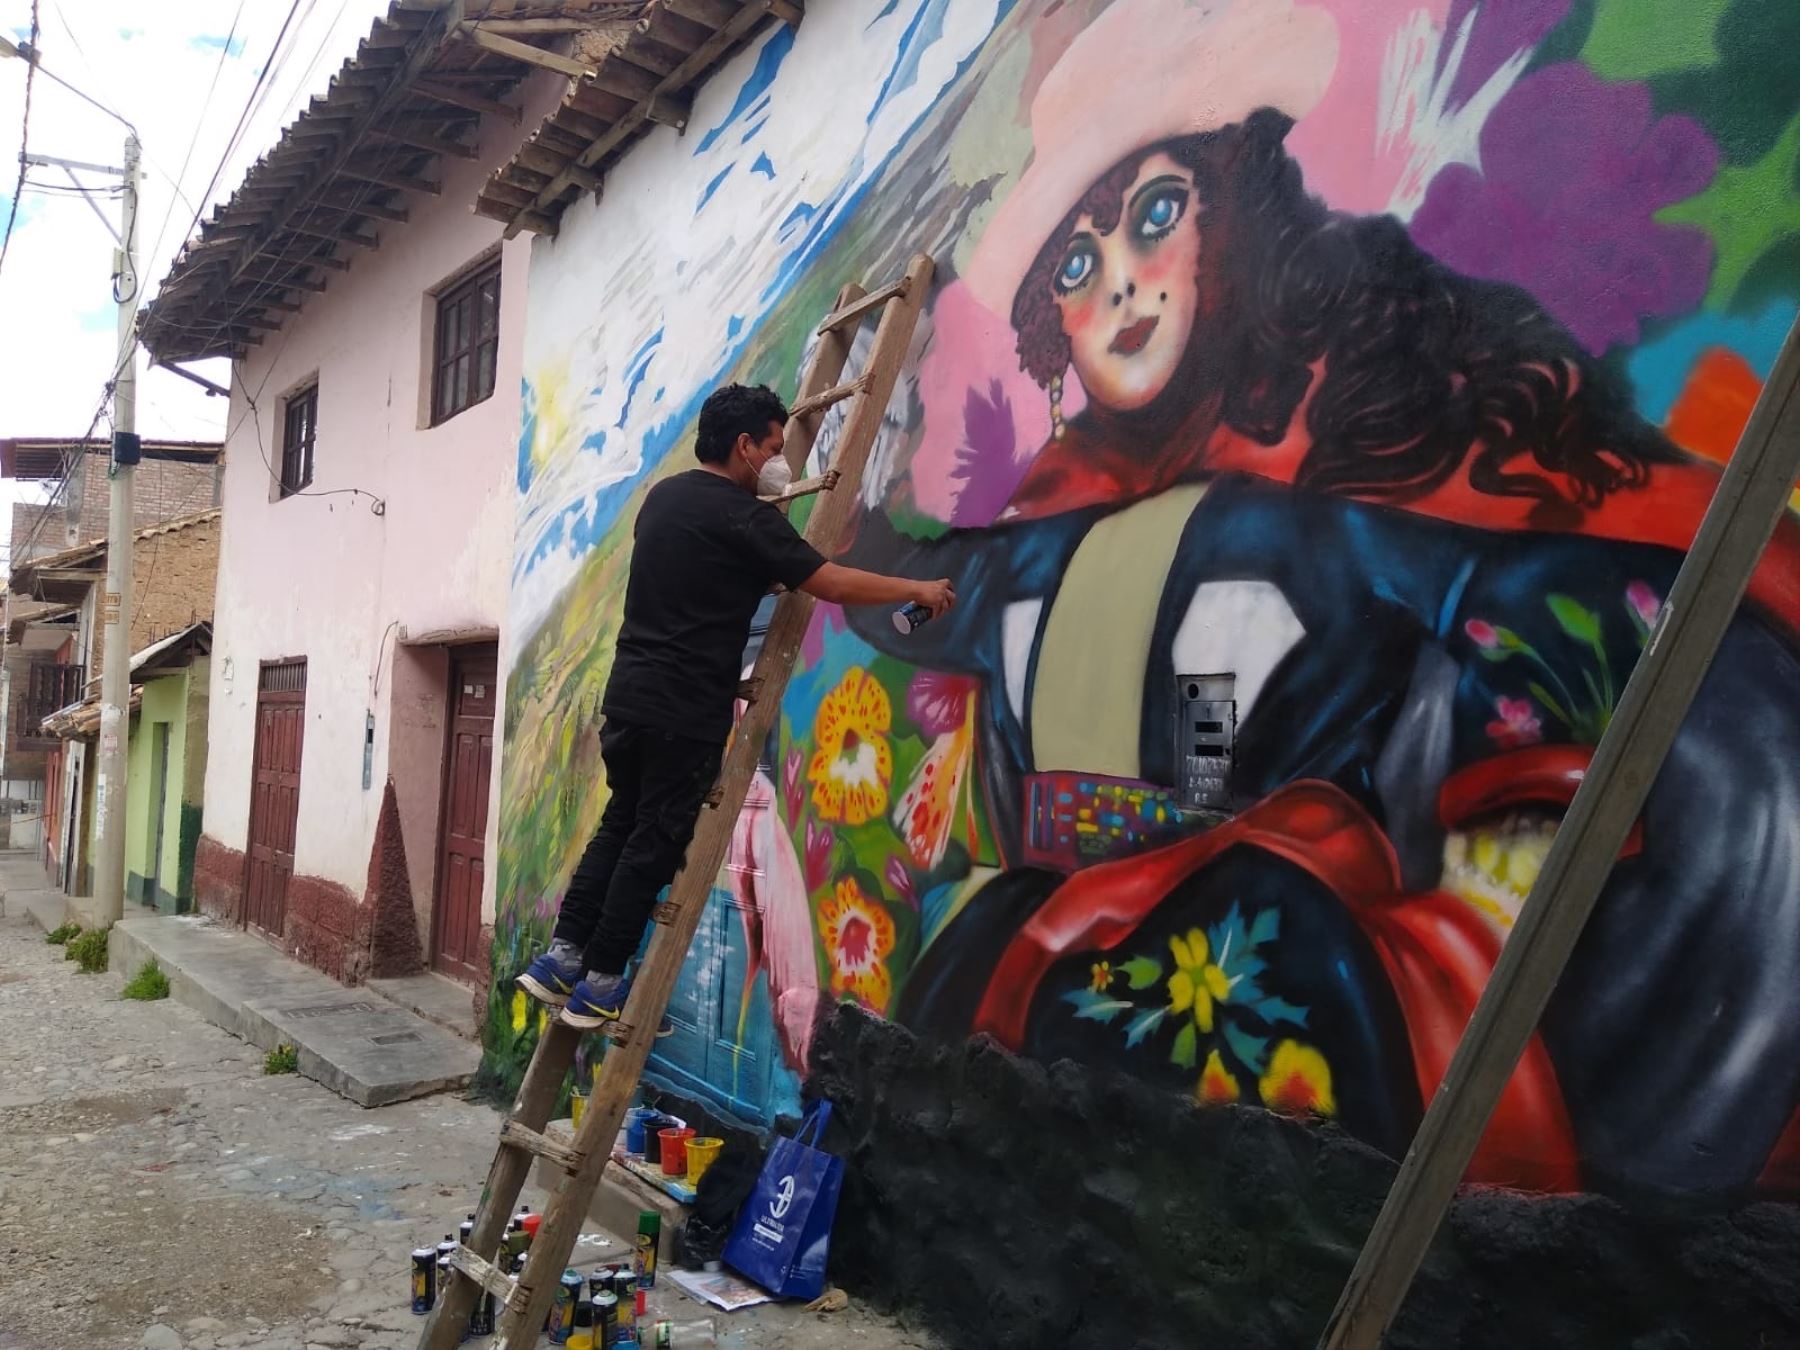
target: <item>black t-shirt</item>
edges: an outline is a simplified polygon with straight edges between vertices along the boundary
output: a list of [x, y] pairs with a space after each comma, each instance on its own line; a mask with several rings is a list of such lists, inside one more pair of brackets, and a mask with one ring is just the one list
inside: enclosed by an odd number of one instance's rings
[[648, 492], [638, 514], [623, 619], [602, 712], [617, 720], [722, 743], [729, 735], [744, 651], [757, 605], [776, 582], [795, 590], [822, 566], [825, 559], [799, 535], [781, 512], [719, 474], [696, 468], [663, 481]]

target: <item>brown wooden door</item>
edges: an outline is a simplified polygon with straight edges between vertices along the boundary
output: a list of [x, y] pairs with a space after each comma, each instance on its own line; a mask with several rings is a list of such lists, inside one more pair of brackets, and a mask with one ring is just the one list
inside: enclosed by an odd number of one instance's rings
[[490, 780], [497, 701], [497, 650], [487, 645], [452, 652], [449, 732], [442, 812], [441, 843], [434, 900], [432, 960], [434, 968], [457, 979], [477, 981]]
[[304, 722], [306, 662], [302, 660], [263, 663], [260, 671], [245, 890], [245, 923], [278, 940], [283, 934], [287, 885], [293, 871]]

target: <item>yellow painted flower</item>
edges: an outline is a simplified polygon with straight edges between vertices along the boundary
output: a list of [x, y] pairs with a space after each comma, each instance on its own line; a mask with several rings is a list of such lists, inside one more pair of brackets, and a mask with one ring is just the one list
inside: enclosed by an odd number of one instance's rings
[[511, 1008], [511, 1017], [512, 1029], [515, 1035], [522, 1032], [525, 1028], [527, 1019], [528, 1005], [527, 997], [522, 989], [514, 992]]
[[1093, 964], [1091, 968], [1090, 986], [1095, 993], [1103, 992], [1110, 986], [1113, 973], [1109, 962], [1101, 961]]
[[820, 903], [819, 926], [831, 967], [831, 991], [840, 997], [848, 993], [873, 1011], [885, 1014], [891, 993], [891, 977], [885, 961], [894, 948], [896, 929], [892, 918], [881, 904], [867, 896], [854, 878], [840, 879], [833, 894]]
[[1330, 1067], [1322, 1054], [1316, 1048], [1291, 1040], [1283, 1040], [1277, 1044], [1270, 1058], [1268, 1068], [1258, 1084], [1263, 1101], [1269, 1108], [1286, 1114], [1331, 1116], [1336, 1114]]
[[1214, 1048], [1208, 1055], [1195, 1090], [1196, 1099], [1203, 1104], [1224, 1104], [1240, 1100], [1240, 1088], [1236, 1079], [1225, 1067], [1218, 1051]]
[[1170, 937], [1170, 947], [1177, 969], [1168, 982], [1171, 1013], [1178, 1014], [1191, 1010], [1200, 1032], [1209, 1033], [1214, 1029], [1214, 1005], [1229, 998], [1231, 982], [1222, 969], [1212, 962], [1208, 939], [1201, 929], [1193, 927], [1185, 937], [1175, 936]]
[[892, 725], [891, 703], [884, 687], [861, 667], [852, 667], [822, 702], [813, 723], [814, 751], [807, 770], [812, 787], [812, 800], [822, 819], [860, 825], [885, 813], [893, 768], [892, 753], [886, 737]]

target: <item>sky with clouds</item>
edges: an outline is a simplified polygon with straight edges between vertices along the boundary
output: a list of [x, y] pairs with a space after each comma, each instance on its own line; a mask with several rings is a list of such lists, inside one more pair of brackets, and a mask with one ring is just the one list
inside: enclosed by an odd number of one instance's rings
[[[148, 299], [203, 208], [226, 198], [310, 95], [318, 94], [386, 6], [386, 0], [38, 0], [41, 66], [135, 124], [144, 150], [138, 245]], [[110, 276], [113, 240], [86, 201], [69, 192], [28, 188], [13, 202], [27, 68], [23, 61], [0, 59], [0, 226], [17, 209], [11, 245], [0, 271], [0, 436], [80, 435], [89, 427], [116, 358], [115, 315]], [[39, 73], [33, 83], [28, 133], [30, 153], [116, 166], [122, 162], [123, 126]], [[165, 370], [147, 370], [139, 352], [138, 432], [146, 436], [208, 439], [224, 432], [225, 402]], [[30, 35], [31, 0], [0, 0], [0, 31], [16, 43]], [[26, 181], [67, 189], [70, 180], [58, 169], [33, 167]], [[228, 382], [225, 361], [194, 367], [217, 384]], [[11, 481], [0, 480], [0, 502], [34, 495]], [[95, 199], [111, 221], [117, 222], [118, 199], [112, 193]], [[117, 181], [82, 173], [89, 185]]]

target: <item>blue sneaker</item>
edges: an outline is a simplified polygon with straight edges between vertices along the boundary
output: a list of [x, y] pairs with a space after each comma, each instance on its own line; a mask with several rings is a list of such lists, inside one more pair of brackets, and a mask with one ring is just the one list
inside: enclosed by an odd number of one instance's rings
[[[596, 993], [585, 978], [578, 982], [563, 1008], [561, 1019], [564, 1023], [585, 1030], [598, 1029], [618, 1022], [631, 990], [631, 978], [620, 979], [604, 992]], [[674, 1024], [664, 1015], [656, 1033], [659, 1038], [673, 1034]]]
[[582, 959], [578, 948], [560, 952], [555, 944], [550, 950], [537, 956], [515, 982], [534, 998], [548, 1005], [559, 1007], [566, 1005], [580, 978]]

